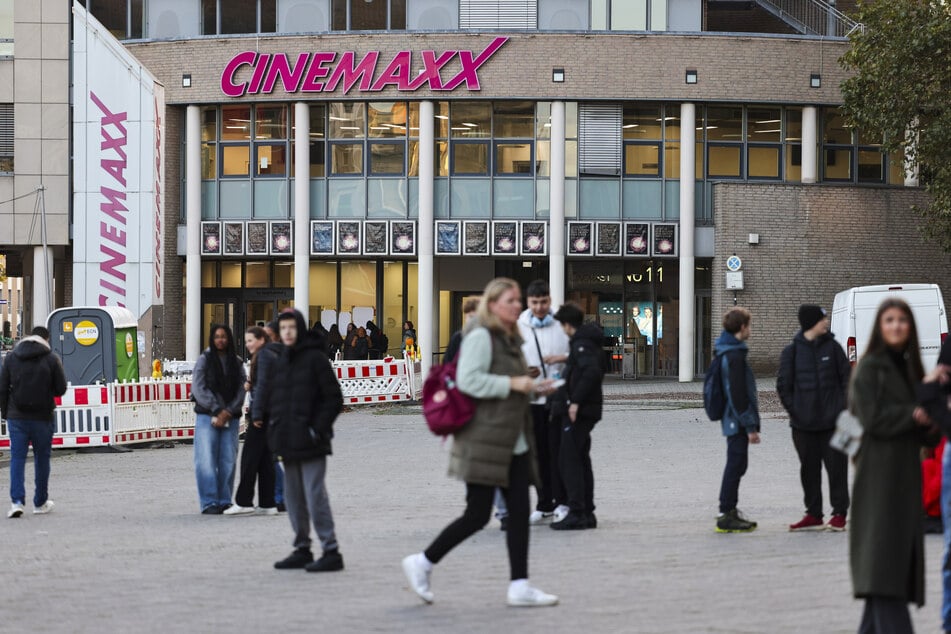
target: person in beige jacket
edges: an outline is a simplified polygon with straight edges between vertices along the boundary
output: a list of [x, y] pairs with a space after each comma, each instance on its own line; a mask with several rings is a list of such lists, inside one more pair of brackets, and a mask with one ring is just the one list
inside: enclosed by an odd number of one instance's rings
[[432, 603], [435, 598], [429, 586], [432, 567], [456, 546], [485, 526], [490, 519], [495, 487], [503, 488], [509, 509], [507, 540], [511, 577], [506, 602], [512, 606], [548, 606], [557, 604], [559, 598], [531, 586], [528, 581], [528, 555], [530, 503], [529, 486], [539, 481], [529, 404], [532, 396], [552, 393], [552, 380], [537, 381], [530, 376], [522, 351], [517, 322], [522, 306], [520, 289], [516, 281], [498, 277], [487, 285], [474, 320], [467, 325], [457, 363], [457, 383], [460, 390], [475, 400], [476, 410], [472, 420], [454, 436], [449, 473], [467, 484], [467, 505], [463, 515], [448, 525], [424, 552], [407, 556], [401, 563], [411, 588], [425, 603]]

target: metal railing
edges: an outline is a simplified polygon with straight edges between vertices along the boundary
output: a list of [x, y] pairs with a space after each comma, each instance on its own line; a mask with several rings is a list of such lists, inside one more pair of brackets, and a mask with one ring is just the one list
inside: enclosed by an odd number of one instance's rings
[[827, 2], [820, 0], [756, 0], [758, 5], [784, 21], [802, 34], [844, 38], [856, 31], [864, 31], [864, 25], [852, 19]]

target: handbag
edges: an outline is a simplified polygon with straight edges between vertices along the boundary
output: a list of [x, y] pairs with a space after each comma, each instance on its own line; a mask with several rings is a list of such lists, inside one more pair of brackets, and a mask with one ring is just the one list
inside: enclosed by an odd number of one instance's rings
[[836, 428], [830, 441], [830, 446], [835, 449], [844, 453], [853, 459], [860, 449], [863, 430], [861, 423], [853, 414], [846, 409], [841, 412], [836, 421]]
[[475, 403], [471, 398], [460, 391], [456, 382], [456, 361], [433, 366], [430, 370], [422, 387], [422, 396], [423, 414], [431, 433], [440, 436], [451, 435], [463, 428], [473, 417], [475, 412]]

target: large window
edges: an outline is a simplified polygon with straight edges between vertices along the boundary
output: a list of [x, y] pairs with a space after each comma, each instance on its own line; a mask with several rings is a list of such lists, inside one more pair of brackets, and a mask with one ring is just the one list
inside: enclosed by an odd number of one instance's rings
[[[144, 30], [144, 0], [86, 0], [81, 2], [94, 17], [100, 22], [118, 39], [129, 39], [142, 38]], [[4, 10], [0, 8], [0, 20]], [[12, 2], [7, 2], [2, 5], [12, 5]], [[12, 38], [12, 28], [10, 36]]]
[[598, 30], [642, 31], [646, 30], [657, 31], [667, 30], [667, 8], [668, 0], [591, 0], [591, 30]]
[[880, 141], [861, 131], [851, 128], [840, 111], [836, 109], [825, 109], [822, 114], [822, 148], [821, 159], [823, 180], [874, 183], [902, 184], [904, 179], [903, 158], [899, 155], [889, 156], [882, 152]]
[[277, 0], [201, 0], [202, 35], [257, 33], [271, 33], [276, 32]]
[[338, 31], [353, 30], [357, 31], [364, 30], [406, 30], [406, 0], [332, 0], [332, 29]]

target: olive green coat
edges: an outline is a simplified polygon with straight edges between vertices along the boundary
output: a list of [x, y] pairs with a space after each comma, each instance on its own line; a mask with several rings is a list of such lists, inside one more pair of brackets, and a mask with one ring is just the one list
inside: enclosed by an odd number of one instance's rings
[[922, 436], [912, 417], [917, 402], [914, 390], [903, 377], [887, 352], [865, 355], [855, 370], [849, 393], [850, 408], [862, 424], [864, 430], [859, 451], [855, 458], [850, 535], [850, 563], [855, 598], [886, 597], [924, 605], [924, 553], [922, 511], [922, 488], [920, 454]]
[[[536, 483], [540, 483], [535, 455], [535, 445], [528, 395], [509, 390], [508, 395], [503, 398], [477, 398], [475, 414], [470, 422], [454, 435], [449, 470], [449, 474], [465, 482], [507, 488], [509, 483], [509, 469], [520, 430], [527, 441], [532, 465], [532, 477]], [[496, 334], [491, 337], [491, 360], [488, 370], [489, 374], [509, 377], [527, 375], [528, 369], [521, 351], [521, 340], [518, 334], [506, 337]], [[466, 354], [466, 343], [465, 338], [460, 355]], [[460, 383], [459, 390], [466, 392], [466, 386]]]

